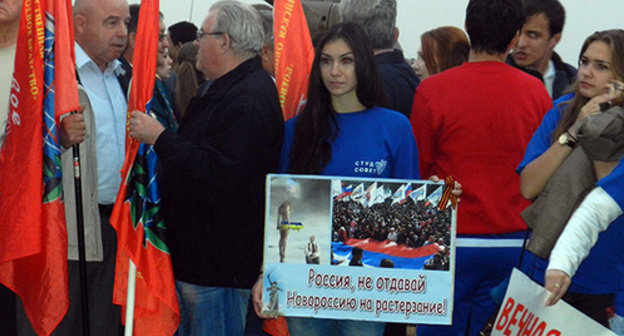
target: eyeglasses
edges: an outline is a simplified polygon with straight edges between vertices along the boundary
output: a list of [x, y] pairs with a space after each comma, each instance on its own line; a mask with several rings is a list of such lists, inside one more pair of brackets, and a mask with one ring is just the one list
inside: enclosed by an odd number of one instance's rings
[[227, 33], [223, 32], [203, 32], [201, 29], [197, 31], [196, 39], [199, 40], [204, 36], [207, 35], [223, 35]]

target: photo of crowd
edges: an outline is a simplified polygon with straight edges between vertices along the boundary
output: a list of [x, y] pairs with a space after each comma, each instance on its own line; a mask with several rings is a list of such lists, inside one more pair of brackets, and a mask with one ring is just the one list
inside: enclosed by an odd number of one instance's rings
[[[430, 183], [428, 188], [429, 196], [423, 193], [428, 184], [416, 185], [413, 191], [400, 184], [387, 184], [378, 187], [376, 182], [366, 186], [366, 191], [361, 193], [357, 189], [364, 190], [364, 185], [357, 187], [350, 192], [347, 186], [345, 192], [335, 195], [333, 201], [332, 226], [332, 242], [345, 242], [350, 239], [367, 240], [374, 242], [386, 242], [388, 247], [403, 245], [415, 249], [430, 245], [438, 246], [438, 252], [425, 262], [425, 269], [449, 270], [449, 263], [451, 240], [451, 206], [441, 211], [437, 208], [436, 190], [444, 187]], [[350, 185], [348, 181], [343, 181], [342, 185]]]

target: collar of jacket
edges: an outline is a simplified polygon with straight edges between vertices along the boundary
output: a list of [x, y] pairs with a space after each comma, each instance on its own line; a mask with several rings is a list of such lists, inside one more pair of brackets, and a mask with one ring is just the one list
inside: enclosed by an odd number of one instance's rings
[[405, 62], [405, 59], [403, 54], [401, 50], [395, 49], [393, 51], [385, 52], [375, 55], [375, 59], [377, 64], [387, 64], [400, 63]]
[[524, 67], [518, 66], [515, 62], [511, 54], [512, 53], [508, 54], [506, 58], [505, 63], [518, 69], [528, 74], [537, 78], [541, 81], [544, 82], [544, 80], [542, 74], [538, 71], [533, 69], [529, 69]]
[[554, 51], [551, 60], [553, 61], [555, 69], [564, 71], [569, 74], [567, 75], [570, 77], [575, 77], [576, 75], [575, 73], [571, 73], [570, 70], [563, 61], [559, 55], [555, 52]]
[[[555, 70], [559, 70], [568, 73], [569, 77], [573, 77], [576, 75], [573, 73], [571, 73], [569, 69], [556, 52], [553, 52], [551, 59], [553, 62]], [[510, 52], [506, 59], [506, 63], [523, 71], [533, 76], [539, 78], [543, 83], [543, 78], [542, 74], [535, 70], [529, 69], [524, 68], [517, 65], [514, 60]]]
[[245, 61], [229, 72], [213, 81], [210, 87], [203, 97], [214, 99], [216, 98], [220, 98], [226, 95], [235, 84], [239, 82], [250, 73], [262, 68], [261, 60], [259, 56], [255, 56]]

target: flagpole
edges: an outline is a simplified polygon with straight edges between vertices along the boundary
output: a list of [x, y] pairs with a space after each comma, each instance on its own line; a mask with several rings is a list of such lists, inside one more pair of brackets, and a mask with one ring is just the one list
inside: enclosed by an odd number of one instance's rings
[[83, 335], [88, 336], [90, 335], [88, 299], [88, 290], [86, 268], [85, 241], [84, 236], [84, 220], [83, 215], [82, 192], [80, 166], [80, 157], [79, 144], [72, 145], [74, 168], [74, 184], [75, 188], [76, 210], [77, 231], [78, 237], [79, 270], [80, 280], [80, 286], [83, 329]]
[[193, 12], [194, 4], [194, 0], [191, 0], [191, 4], [189, 14], [189, 21], [193, 22], [192, 21]]
[[128, 279], [127, 284], [126, 312], [125, 317], [125, 336], [132, 336], [133, 330], [133, 319], [135, 302], [136, 282], [136, 274], [137, 268], [133, 261], [129, 259]]

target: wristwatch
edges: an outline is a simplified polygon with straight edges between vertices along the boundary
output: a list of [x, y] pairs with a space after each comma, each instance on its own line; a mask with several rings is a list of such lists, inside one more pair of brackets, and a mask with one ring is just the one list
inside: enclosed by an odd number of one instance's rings
[[569, 148], [573, 148], [576, 146], [577, 140], [568, 132], [563, 132], [558, 139], [558, 143], [563, 146], [564, 145], [571, 147]]

